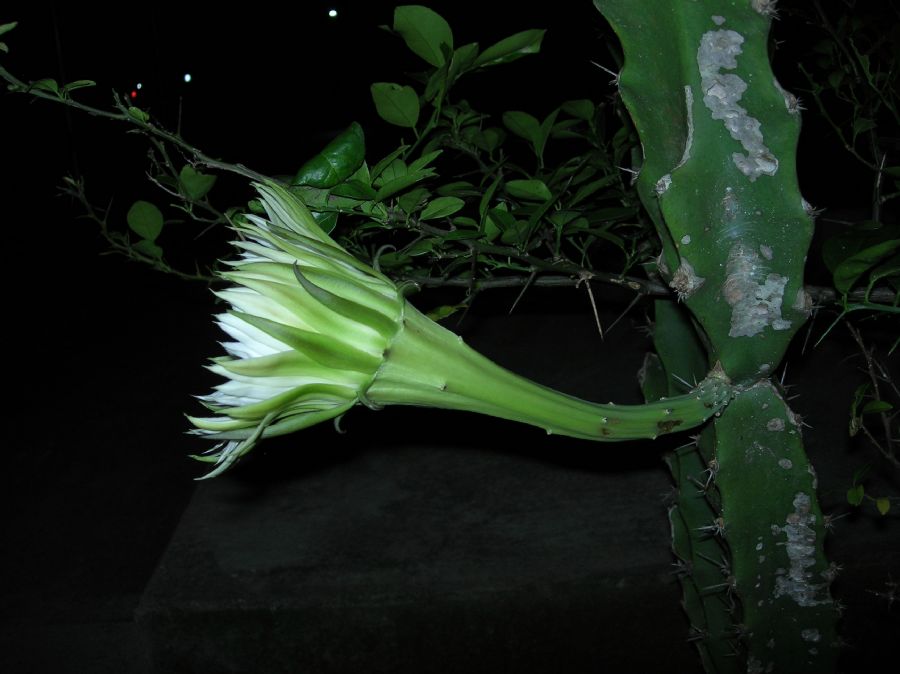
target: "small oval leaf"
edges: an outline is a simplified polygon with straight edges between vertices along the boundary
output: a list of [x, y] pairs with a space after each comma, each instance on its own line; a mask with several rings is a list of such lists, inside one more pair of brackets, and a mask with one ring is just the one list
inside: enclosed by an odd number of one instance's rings
[[371, 84], [371, 93], [379, 116], [389, 123], [406, 128], [414, 128], [418, 120], [420, 107], [417, 94], [411, 87], [392, 83], [382, 82]]
[[475, 67], [483, 67], [511, 62], [526, 55], [539, 52], [542, 40], [546, 31], [542, 29], [531, 29], [514, 34], [490, 46], [481, 53], [475, 61]]
[[179, 180], [184, 194], [189, 198], [196, 201], [202, 199], [212, 188], [216, 182], [217, 176], [205, 174], [198, 171], [189, 165], [185, 165], [180, 172], [179, 176]]
[[143, 238], [152, 242], [158, 237], [163, 227], [164, 222], [162, 213], [155, 205], [146, 201], [140, 200], [133, 203], [128, 212], [126, 218], [128, 226], [137, 234]]
[[451, 52], [453, 48], [453, 37], [451, 28], [444, 18], [429, 8], [417, 4], [395, 7], [393, 29], [401, 36], [409, 48], [432, 66], [441, 67], [447, 60], [441, 47], [444, 44]]
[[864, 489], [863, 485], [859, 484], [848, 489], [847, 494], [847, 500], [850, 505], [855, 506], [859, 506], [864, 498]]
[[465, 203], [461, 198], [450, 196], [446, 196], [436, 198], [428, 203], [420, 215], [421, 220], [433, 219], [450, 216], [464, 207]]
[[354, 174], [363, 163], [365, 154], [365, 141], [363, 128], [354, 121], [349, 127], [330, 142], [317, 154], [301, 166], [292, 182], [293, 185], [308, 185], [319, 188], [330, 188], [342, 182]]
[[506, 183], [506, 191], [515, 198], [534, 201], [545, 201], [551, 198], [552, 194], [549, 189], [543, 181], [535, 179], [530, 179], [526, 180], [511, 180]]

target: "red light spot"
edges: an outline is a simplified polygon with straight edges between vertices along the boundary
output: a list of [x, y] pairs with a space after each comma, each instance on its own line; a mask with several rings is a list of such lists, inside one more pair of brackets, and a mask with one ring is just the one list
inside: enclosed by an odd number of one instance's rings
[[132, 90], [130, 94], [130, 97], [133, 99], [137, 98], [138, 93], [137, 90]]

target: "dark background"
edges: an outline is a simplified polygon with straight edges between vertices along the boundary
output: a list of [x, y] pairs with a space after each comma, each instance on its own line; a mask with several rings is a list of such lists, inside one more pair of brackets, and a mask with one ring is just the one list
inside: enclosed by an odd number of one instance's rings
[[[146, 146], [141, 138], [124, 134], [113, 125], [51, 104], [0, 93], [6, 276], [7, 403], [2, 526], [0, 596], [0, 645], [16, 671], [49, 671], [9, 655], [48, 624], [69, 626], [52, 648], [65, 649], [97, 638], [97, 624], [112, 642], [141, 594], [190, 496], [201, 467], [185, 458], [199, 443], [185, 436], [184, 411], [198, 411], [189, 395], [203, 393], [215, 379], [200, 368], [220, 337], [209, 319], [214, 302], [203, 284], [187, 284], [102, 253], [105, 243], [55, 187], [67, 172], [83, 175], [97, 203], [124, 206], [136, 198], [159, 198], [143, 177]], [[77, 93], [79, 99], [104, 108], [113, 89], [125, 95], [142, 82], [136, 103], [174, 129], [179, 119], [182, 136], [208, 154], [270, 174], [289, 173], [354, 119], [366, 128], [370, 160], [395, 147], [399, 132], [376, 119], [367, 88], [374, 81], [406, 81], [403, 74], [420, 66], [400, 40], [377, 26], [391, 23], [392, 4], [299, 2], [273, 8], [262, 2], [227, 11], [213, 3], [124, 3], [94, 8], [74, 3], [13, 3], [0, 8], [0, 22], [19, 20], [19, 28], [3, 37], [12, 51], [1, 62], [21, 79], [96, 80], [98, 87]], [[458, 93], [491, 112], [522, 108], [541, 116], [568, 98], [608, 98], [610, 76], [589, 62], [614, 67], [604, 43], [611, 35], [590, 1], [553, 3], [550, 11], [536, 4], [516, 3], [501, 15], [487, 2], [429, 2], [450, 23], [458, 46], [477, 39], [484, 46], [526, 28], [548, 28], [541, 54], [472, 78]], [[799, 158], [802, 191], [811, 203], [843, 212], [866, 209], [869, 185], [822, 123], [807, 111]], [[801, 84], [794, 65], [807, 48], [810, 28], [776, 22], [778, 77], [789, 90]], [[519, 310], [539, 317], [587, 309], [583, 295], [562, 291], [531, 293]], [[247, 465], [247, 480], [273, 479], [291, 466], [285, 442], [263, 449]], [[363, 428], [384, 440], [402, 415], [389, 413], [381, 424], [363, 421]], [[480, 304], [474, 318], [502, 311], [512, 298], [501, 295]], [[310, 431], [309, 440], [341, 446], [327, 427]], [[819, 372], [821, 402], [843, 411], [845, 402], [834, 403]], [[625, 396], [637, 396], [630, 372], [622, 372]], [[833, 359], [842, 362], [850, 350], [836, 337]], [[851, 461], [836, 468], [835, 486], [857, 465]], [[465, 433], [496, 432], [490, 421], [467, 427]], [[448, 443], [465, 434], [450, 425]], [[613, 313], [627, 298], [609, 297]], [[336, 20], [326, 16], [332, 6], [340, 11]], [[636, 463], [619, 458], [623, 471]], [[492, 347], [503, 353], [503, 335]], [[422, 425], [436, 420], [423, 412]], [[840, 504], [838, 487], [830, 501]]]

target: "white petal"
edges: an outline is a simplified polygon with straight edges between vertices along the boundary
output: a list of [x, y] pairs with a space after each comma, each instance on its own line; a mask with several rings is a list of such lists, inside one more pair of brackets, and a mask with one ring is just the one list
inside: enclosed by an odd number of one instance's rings
[[221, 314], [217, 316], [219, 327], [231, 337], [239, 342], [242, 347], [253, 357], [262, 356], [292, 350], [290, 346], [271, 336], [236, 316], [229, 314]]

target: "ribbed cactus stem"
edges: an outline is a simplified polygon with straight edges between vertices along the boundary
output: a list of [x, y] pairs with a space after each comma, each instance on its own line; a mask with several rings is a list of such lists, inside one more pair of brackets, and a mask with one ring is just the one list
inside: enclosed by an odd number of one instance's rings
[[[822, 550], [823, 530], [812, 473], [795, 420], [770, 380], [793, 336], [807, 318], [811, 302], [803, 289], [803, 270], [813, 223], [798, 186], [795, 157], [800, 121], [796, 99], [777, 83], [768, 60], [768, 33], [775, 3], [758, 0], [594, 0], [622, 41], [626, 63], [618, 78], [620, 93], [640, 136], [643, 150], [637, 189], [658, 230], [663, 248], [658, 267], [679, 301], [691, 314], [700, 334], [679, 339], [707, 352], [707, 364], [717, 363], [741, 389], [735, 400], [702, 435], [697, 454], [689, 449], [675, 455], [671, 467], [681, 490], [672, 517], [674, 551], [693, 573], [684, 579], [685, 603], [706, 668], [712, 671], [732, 671], [735, 661], [748, 672], [830, 672], [837, 656], [833, 647], [836, 616], [828, 591], [828, 569]], [[725, 579], [703, 587], [717, 562], [708, 541], [697, 534], [715, 538], [726, 553], [722, 563]], [[657, 339], [661, 367], [671, 375], [678, 339]], [[721, 629], [721, 604], [725, 606], [732, 629]], [[710, 603], [709, 594], [718, 592], [720, 604]]]

